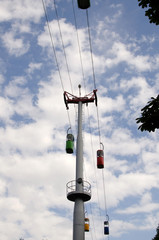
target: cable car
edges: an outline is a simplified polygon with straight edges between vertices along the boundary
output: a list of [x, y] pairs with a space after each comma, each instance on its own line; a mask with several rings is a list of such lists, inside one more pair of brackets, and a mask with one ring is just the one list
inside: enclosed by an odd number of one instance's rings
[[82, 9], [86, 9], [90, 7], [90, 0], [78, 0], [78, 7]]
[[99, 143], [102, 145], [103, 149], [97, 150], [97, 168], [101, 169], [104, 168], [104, 147], [102, 143]]
[[109, 235], [109, 222], [108, 221], [104, 221], [104, 235]]
[[73, 134], [68, 133], [68, 131], [70, 128], [67, 130], [66, 145], [66, 151], [68, 154], [72, 154], [73, 153], [74, 145], [74, 138]]
[[109, 235], [109, 216], [107, 214], [107, 219], [108, 220], [104, 221], [104, 235]]
[[85, 232], [89, 232], [89, 218], [85, 218]]

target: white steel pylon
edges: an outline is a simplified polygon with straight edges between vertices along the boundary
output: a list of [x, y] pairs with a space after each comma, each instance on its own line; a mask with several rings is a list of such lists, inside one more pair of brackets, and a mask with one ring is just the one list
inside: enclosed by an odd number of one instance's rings
[[[68, 104], [75, 103], [73, 104], [78, 104], [78, 132], [77, 136], [76, 155], [76, 180], [71, 181], [67, 183], [67, 199], [74, 202], [73, 227], [73, 240], [85, 240], [84, 223], [85, 214], [84, 207], [84, 202], [89, 201], [91, 198], [91, 186], [89, 182], [83, 180], [83, 149], [82, 128], [82, 106], [85, 102], [87, 104], [90, 102], [94, 102], [94, 100], [96, 105], [97, 105], [97, 98], [96, 94], [97, 90], [93, 90], [93, 92], [83, 97], [77, 97], [67, 92], [64, 92], [64, 99], [66, 106], [67, 110], [68, 108]], [[79, 87], [79, 91], [81, 87], [81, 85], [80, 84]]]

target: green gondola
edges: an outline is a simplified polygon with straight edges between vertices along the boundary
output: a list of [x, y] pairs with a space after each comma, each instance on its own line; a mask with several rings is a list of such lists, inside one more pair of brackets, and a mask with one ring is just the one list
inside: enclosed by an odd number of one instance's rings
[[[67, 133], [66, 142], [66, 151], [68, 154], [72, 154], [74, 149], [74, 138], [73, 134]], [[70, 129], [69, 127], [68, 131]]]

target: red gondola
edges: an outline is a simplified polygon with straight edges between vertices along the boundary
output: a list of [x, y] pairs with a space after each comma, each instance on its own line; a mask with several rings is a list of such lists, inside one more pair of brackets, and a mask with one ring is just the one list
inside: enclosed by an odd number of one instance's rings
[[102, 145], [103, 149], [97, 150], [97, 168], [102, 169], [100, 168], [104, 168], [104, 147], [102, 143], [99, 143]]
[[86, 9], [90, 7], [90, 0], [78, 0], [78, 7], [82, 9]]

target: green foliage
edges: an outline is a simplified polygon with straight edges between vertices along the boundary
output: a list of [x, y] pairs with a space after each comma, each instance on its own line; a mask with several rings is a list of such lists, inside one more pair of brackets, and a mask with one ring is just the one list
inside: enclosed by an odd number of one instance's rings
[[159, 225], [156, 230], [156, 232], [157, 232], [155, 236], [152, 240], [159, 240]]
[[150, 21], [150, 23], [156, 23], [154, 24], [159, 25], [159, 0], [138, 0], [139, 4], [139, 6], [141, 6], [143, 8], [148, 8], [145, 12], [145, 16], [148, 16]]
[[150, 131], [148, 132], [154, 131], [159, 128], [159, 95], [155, 98], [151, 98], [152, 100], [148, 102], [148, 103], [145, 107], [141, 109], [142, 113], [141, 112], [141, 117], [137, 118], [136, 121], [138, 123], [143, 123], [137, 128], [140, 129], [142, 131]]

